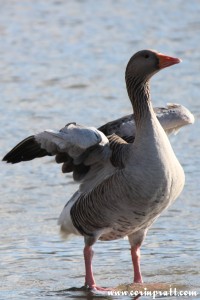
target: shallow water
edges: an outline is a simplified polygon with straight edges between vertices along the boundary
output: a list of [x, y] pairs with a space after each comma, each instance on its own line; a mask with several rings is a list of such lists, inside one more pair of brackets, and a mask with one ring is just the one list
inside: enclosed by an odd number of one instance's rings
[[[199, 66], [200, 5], [199, 1], [158, 1], [116, 1], [112, 0], [104, 1], [62, 1], [58, 0], [40, 1], [12, 1], [1, 1], [0, 28], [0, 93], [1, 97], [0, 110], [1, 117], [0, 136], [0, 157], [4, 156], [7, 151], [23, 138], [46, 128], [59, 128], [71, 121], [89, 125], [99, 125], [130, 112], [130, 104], [127, 98], [124, 82], [124, 71], [127, 61], [134, 52], [144, 48], [152, 48], [183, 59], [183, 63], [160, 72], [152, 81], [152, 96], [155, 106], [162, 106], [169, 102], [181, 103], [189, 108], [195, 115], [196, 123], [183, 129], [178, 135], [171, 138], [174, 149], [185, 170], [186, 176], [186, 183], [184, 191], [175, 204], [159, 218], [150, 230], [142, 248], [142, 269], [145, 282], [158, 288], [160, 283], [165, 283], [167, 290], [173, 283], [178, 289], [199, 291], [200, 279], [200, 257], [199, 216], [200, 212], [199, 173], [200, 131]], [[74, 287], [81, 287], [84, 282], [84, 266], [82, 254], [83, 242], [81, 238], [74, 238], [66, 242], [61, 239], [57, 225], [57, 218], [65, 203], [77, 188], [70, 176], [63, 175], [51, 158], [43, 159], [13, 166], [1, 163], [1, 203], [0, 207], [1, 223], [0, 253], [1, 257], [0, 278], [0, 299], [84, 299], [109, 298], [104, 295], [97, 295], [81, 290], [66, 290]], [[99, 285], [124, 289], [132, 280], [132, 268], [130, 260], [129, 245], [127, 240], [119, 240], [111, 242], [98, 242], [95, 246], [94, 269], [96, 280]], [[148, 296], [144, 296], [139, 299], [153, 299]], [[173, 295], [165, 299], [177, 299]], [[198, 295], [189, 299], [200, 299]], [[111, 299], [119, 299], [118, 295]], [[130, 295], [122, 298], [129, 299]]]

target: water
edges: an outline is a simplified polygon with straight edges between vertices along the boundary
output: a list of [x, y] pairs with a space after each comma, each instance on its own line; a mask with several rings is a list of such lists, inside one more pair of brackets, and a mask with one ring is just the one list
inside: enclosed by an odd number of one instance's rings
[[[200, 246], [199, 229], [200, 199], [199, 186], [200, 116], [199, 87], [200, 55], [199, 46], [200, 24], [199, 18], [200, 10], [200, 1], [171, 0], [167, 1], [113, 1], [93, 1], [89, 0], [63, 1], [58, 0], [40, 1], [12, 1], [1, 1], [0, 30], [0, 93], [1, 97], [0, 110], [1, 117], [0, 136], [0, 157], [4, 156], [7, 151], [23, 138], [46, 128], [59, 128], [72, 120], [82, 124], [99, 126], [105, 122], [129, 113], [131, 108], [126, 93], [124, 81], [124, 71], [127, 61], [134, 52], [146, 48], [156, 49], [169, 55], [181, 57], [184, 63], [160, 72], [152, 81], [152, 93], [155, 106], [162, 106], [168, 102], [180, 103], [188, 107], [195, 115], [196, 123], [184, 129], [175, 137], [170, 138], [174, 149], [185, 170], [186, 176], [186, 183], [184, 191], [175, 204], [159, 218], [150, 230], [142, 248], [142, 269], [145, 282], [156, 287], [165, 282], [167, 290], [172, 283], [181, 289], [199, 291], [200, 279]], [[61, 239], [57, 225], [57, 218], [65, 203], [77, 188], [70, 176], [63, 175], [51, 157], [13, 166], [1, 163], [1, 238], [0, 299], [95, 299], [100, 297], [107, 300], [106, 296], [96, 296], [81, 290], [75, 291], [65, 290], [72, 287], [80, 287], [84, 284], [83, 242], [81, 238], [75, 238], [65, 242]], [[100, 242], [95, 244], [94, 270], [97, 283], [103, 286], [114, 287], [132, 282], [132, 268], [130, 260], [129, 245], [127, 240], [119, 240], [111, 242]], [[139, 299], [152, 299], [145, 296]], [[170, 296], [165, 299], [176, 299]], [[116, 295], [112, 299], [120, 299]], [[123, 299], [131, 299], [127, 295]]]

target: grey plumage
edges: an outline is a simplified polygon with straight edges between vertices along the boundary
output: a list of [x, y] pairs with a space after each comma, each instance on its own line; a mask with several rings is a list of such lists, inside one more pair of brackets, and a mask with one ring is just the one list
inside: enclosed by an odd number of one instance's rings
[[[63, 163], [62, 169], [63, 173], [73, 172], [74, 180], [81, 181], [88, 172], [90, 168], [82, 163], [78, 163], [70, 156], [69, 152], [59, 151], [58, 147], [56, 152], [52, 149], [48, 152], [46, 148], [41, 146], [36, 140], [36, 135], [28, 137], [15, 146], [10, 152], [6, 154], [3, 160], [13, 164], [23, 161], [28, 161], [37, 158], [48, 156], [56, 155], [56, 163]], [[166, 107], [155, 107], [154, 111], [160, 123], [168, 135], [173, 133], [176, 134], [181, 128], [194, 122], [194, 117], [190, 111], [185, 107], [179, 104], [167, 104]], [[98, 130], [108, 137], [108, 136], [115, 134], [120, 137], [125, 141], [132, 144], [135, 138], [136, 128], [134, 118], [134, 114], [131, 114], [107, 123], [99, 127]], [[73, 135], [77, 138], [77, 143], [82, 137], [86, 139], [85, 133], [88, 129], [82, 126], [80, 130], [73, 131]], [[65, 127], [65, 129], [70, 127], [79, 128], [80, 125], [76, 125], [76, 123], [68, 123]], [[113, 151], [112, 158], [112, 162], [118, 161], [117, 151]], [[82, 152], [84, 156], [88, 155], [90, 151], [95, 149], [88, 149]], [[76, 137], [77, 132], [80, 138]], [[45, 134], [42, 132], [41, 136]], [[51, 138], [50, 134], [48, 138]]]
[[[193, 124], [194, 120], [194, 117], [189, 110], [185, 107], [179, 104], [172, 103], [168, 103], [165, 107], [155, 107], [154, 110], [159, 121], [162, 126], [167, 134], [176, 133], [178, 132], [180, 128], [189, 124]], [[136, 130], [134, 118], [134, 114], [131, 114], [115, 120], [107, 123], [98, 128], [99, 130], [103, 132], [106, 136], [114, 133], [127, 140], [133, 142], [134, 140]]]
[[141, 245], [148, 229], [164, 209], [174, 202], [184, 187], [184, 173], [172, 149], [164, 130], [169, 134], [178, 130], [183, 126], [194, 122], [193, 115], [184, 107], [173, 103], [164, 108], [153, 108], [150, 99], [150, 93], [149, 78], [162, 68], [180, 62], [180, 60], [166, 57], [163, 64], [162, 55], [153, 51], [145, 50], [137, 53], [130, 59], [126, 71], [126, 82], [128, 94], [134, 110], [134, 116], [130, 115], [103, 125], [98, 130], [93, 127], [85, 127], [71, 122], [59, 131], [47, 130], [26, 139], [19, 144], [6, 155], [3, 160], [14, 163], [48, 155], [56, 155], [56, 161], [63, 164], [63, 172], [69, 172], [73, 171], [74, 179], [80, 181], [80, 187], [63, 209], [59, 219], [60, 228], [66, 235], [73, 234], [84, 235], [86, 245], [91, 246], [97, 239], [104, 240], [112, 240], [128, 235], [131, 246]]

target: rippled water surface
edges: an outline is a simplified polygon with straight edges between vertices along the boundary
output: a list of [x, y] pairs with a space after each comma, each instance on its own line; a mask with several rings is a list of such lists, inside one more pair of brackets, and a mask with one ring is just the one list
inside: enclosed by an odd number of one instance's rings
[[[185, 170], [186, 176], [186, 183], [184, 191], [175, 204], [159, 218], [150, 230], [142, 248], [142, 269], [145, 282], [156, 287], [165, 282], [167, 290], [172, 284], [182, 289], [199, 291], [200, 279], [200, 239], [199, 235], [200, 195], [199, 191], [200, 181], [199, 163], [200, 143], [200, 104], [199, 95], [200, 49], [199, 45], [200, 27], [200, 2], [179, 0], [159, 1], [121, 1], [109, 0], [97, 1], [87, 0], [65, 1], [59, 0], [37, 1], [1, 0], [0, 29], [0, 113], [1, 117], [0, 136], [0, 156], [3, 157], [8, 150], [25, 137], [46, 128], [59, 128], [72, 120], [83, 124], [99, 126], [105, 122], [128, 113], [132, 110], [125, 90], [124, 72], [127, 61], [134, 52], [144, 48], [156, 49], [169, 55], [181, 57], [184, 63], [162, 71], [152, 79], [152, 96], [155, 106], [162, 106], [169, 102], [181, 103], [186, 106], [194, 113], [196, 120], [195, 124], [184, 128], [178, 135], [171, 138], [174, 149]], [[73, 287], [80, 287], [84, 284], [83, 239], [77, 238], [62, 242], [57, 225], [57, 218], [65, 203], [77, 188], [70, 177], [62, 174], [52, 157], [12, 166], [1, 163], [0, 169], [1, 195], [0, 211], [1, 215], [1, 232], [0, 245], [1, 249], [0, 284], [0, 299], [83, 299], [106, 298], [106, 296], [96, 296], [81, 290], [66, 290]], [[94, 269], [97, 283], [103, 286], [118, 287], [132, 282], [132, 270], [128, 240], [118, 240], [111, 242], [98, 242], [95, 246]], [[145, 296], [139, 299], [152, 299]], [[200, 299], [198, 296], [189, 299]], [[117, 295], [112, 299], [120, 299]], [[165, 298], [177, 299], [169, 296]]]

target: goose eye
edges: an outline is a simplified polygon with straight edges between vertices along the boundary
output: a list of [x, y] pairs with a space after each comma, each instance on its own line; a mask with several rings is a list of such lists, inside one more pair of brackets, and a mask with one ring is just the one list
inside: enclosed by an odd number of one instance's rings
[[143, 56], [147, 59], [149, 58], [149, 54], [145, 54], [147, 55]]

